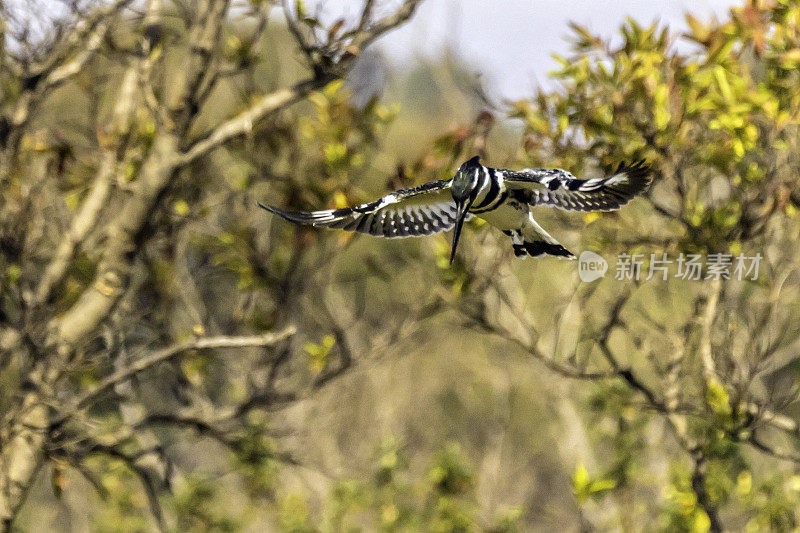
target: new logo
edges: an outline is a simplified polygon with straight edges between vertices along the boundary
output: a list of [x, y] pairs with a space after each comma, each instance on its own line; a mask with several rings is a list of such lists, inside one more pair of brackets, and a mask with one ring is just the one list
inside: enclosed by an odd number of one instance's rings
[[579, 257], [578, 266], [578, 270], [579, 278], [584, 282], [592, 282], [604, 276], [608, 269], [608, 263], [602, 256], [592, 251], [582, 251]]

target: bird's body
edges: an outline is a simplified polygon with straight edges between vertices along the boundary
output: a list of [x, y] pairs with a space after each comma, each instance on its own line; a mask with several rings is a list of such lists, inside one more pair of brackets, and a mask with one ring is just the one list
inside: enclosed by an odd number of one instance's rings
[[337, 228], [390, 238], [429, 235], [454, 228], [452, 261], [463, 222], [472, 216], [478, 216], [511, 237], [514, 254], [521, 257], [547, 255], [571, 259], [575, 257], [543, 229], [533, 218], [530, 207], [540, 205], [580, 211], [604, 211], [617, 209], [645, 190], [650, 183], [649, 168], [641, 162], [631, 165], [621, 164], [610, 177], [582, 180], [561, 169], [526, 169], [515, 171], [486, 167], [475, 157], [463, 164], [451, 180], [430, 182], [416, 188], [399, 190], [373, 202], [350, 208], [319, 211], [291, 211], [259, 204], [264, 208], [292, 222]]

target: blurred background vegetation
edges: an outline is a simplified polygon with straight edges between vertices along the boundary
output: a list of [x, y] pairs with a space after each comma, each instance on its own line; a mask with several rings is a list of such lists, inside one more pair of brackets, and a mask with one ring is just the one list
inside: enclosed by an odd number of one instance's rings
[[[520, 101], [496, 102], [477, 82], [468, 63], [450, 52], [393, 70], [367, 45], [411, 16], [418, 2], [365, 2], [356, 17], [324, 26], [302, 2], [152, 1], [73, 3], [73, 11], [40, 36], [14, 8], [3, 7], [0, 136], [0, 514], [4, 529], [23, 531], [525, 531], [538, 530], [791, 531], [800, 527], [800, 414], [797, 383], [800, 356], [800, 140], [800, 6], [790, 0], [750, 0], [716, 23], [687, 15], [688, 33], [626, 21], [611, 40], [576, 25], [550, 87]], [[515, 260], [505, 237], [474, 220], [453, 266], [448, 265], [449, 235], [393, 241], [293, 226], [257, 208], [257, 201], [303, 210], [363, 203], [393, 189], [449, 177], [463, 160], [476, 154], [495, 167], [559, 167], [589, 178], [624, 160], [647, 159], [655, 170], [652, 190], [619, 212], [581, 215], [543, 210], [534, 214], [571, 250], [596, 250], [612, 268], [603, 280], [583, 285], [573, 262]], [[762, 254], [758, 280], [661, 280], [616, 280], [612, 274], [618, 253], [652, 254]]]

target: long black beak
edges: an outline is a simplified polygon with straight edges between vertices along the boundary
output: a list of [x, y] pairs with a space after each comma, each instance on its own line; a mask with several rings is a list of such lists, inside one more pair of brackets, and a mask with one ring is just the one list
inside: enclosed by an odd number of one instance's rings
[[453, 262], [455, 255], [461, 231], [468, 209], [467, 202], [457, 204], [457, 211], [453, 235], [453, 239], [450, 260], [450, 265]]

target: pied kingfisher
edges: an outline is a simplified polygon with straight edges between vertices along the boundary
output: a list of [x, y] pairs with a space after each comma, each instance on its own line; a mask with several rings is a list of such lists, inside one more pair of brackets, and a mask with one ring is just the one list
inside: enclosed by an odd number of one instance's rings
[[650, 183], [650, 168], [642, 161], [629, 165], [621, 163], [611, 176], [583, 180], [562, 169], [526, 169], [515, 171], [482, 166], [477, 156], [463, 163], [452, 179], [430, 182], [414, 188], [398, 190], [375, 201], [350, 208], [316, 211], [290, 211], [259, 203], [261, 207], [292, 222], [336, 228], [390, 238], [429, 235], [454, 228], [450, 260], [452, 264], [463, 223], [474, 215], [483, 219], [511, 237], [514, 254], [519, 257], [549, 255], [570, 259], [576, 258], [533, 219], [530, 206], [545, 205], [568, 210], [589, 211], [606, 211], [618, 209], [647, 188]]

